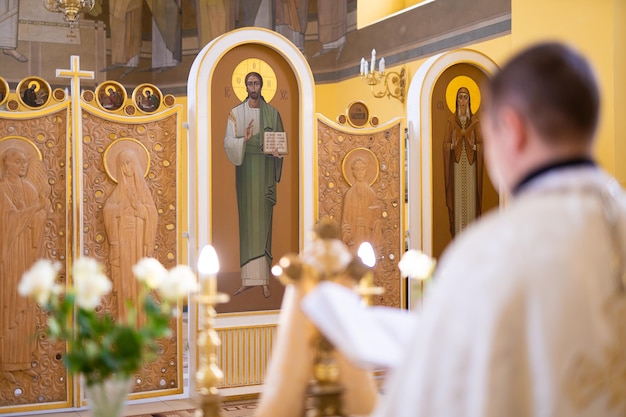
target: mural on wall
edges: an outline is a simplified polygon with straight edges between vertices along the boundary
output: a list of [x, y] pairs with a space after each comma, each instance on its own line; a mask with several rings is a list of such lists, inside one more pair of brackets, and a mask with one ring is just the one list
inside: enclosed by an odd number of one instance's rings
[[[480, 97], [479, 90], [475, 82], [468, 77], [457, 76], [448, 85], [446, 91], [446, 101], [453, 114], [448, 118], [443, 143], [443, 160], [446, 201], [449, 217], [450, 233], [452, 237], [467, 227], [469, 223], [480, 216], [482, 207], [483, 145], [479, 119], [476, 113], [480, 106]], [[472, 108], [472, 95], [476, 107]], [[454, 101], [454, 106], [450, 106], [450, 101]]]
[[[269, 298], [271, 294], [269, 284], [272, 261], [272, 234], [273, 212], [277, 199], [277, 183], [281, 180], [283, 156], [278, 154], [276, 148], [271, 152], [266, 151], [268, 140], [268, 133], [285, 132], [279, 111], [266, 102], [262, 94], [264, 79], [259, 72], [249, 70], [243, 78], [246, 94], [242, 102], [229, 112], [224, 143], [224, 148], [230, 162], [235, 165], [236, 177], [236, 188], [239, 224], [239, 236], [241, 279], [241, 285], [233, 295], [238, 295], [255, 287], [261, 286], [264, 298]], [[271, 71], [271, 66], [261, 65]]]
[[432, 110], [433, 224], [433, 256], [439, 257], [448, 243], [484, 213], [499, 204], [498, 195], [485, 172], [482, 135], [480, 126], [481, 92], [479, 87], [488, 76], [479, 68], [470, 64], [463, 63], [450, 66], [439, 77], [433, 89]]
[[373, 297], [374, 304], [395, 307], [402, 307], [402, 291], [397, 263], [402, 254], [402, 178], [401, 157], [402, 131], [400, 122], [393, 122], [375, 129], [359, 130], [338, 125], [322, 116], [317, 117], [319, 171], [318, 175], [319, 189], [319, 218], [331, 218], [341, 226], [343, 242], [355, 253], [362, 242], [368, 241], [372, 244], [377, 260], [374, 284], [385, 289], [384, 295]]
[[[62, 286], [66, 281], [68, 237], [70, 233], [68, 218], [67, 168], [68, 152], [67, 136], [68, 106], [57, 106], [66, 97], [62, 92], [56, 95], [60, 100], [53, 100], [54, 109], [42, 105], [35, 115], [22, 101], [19, 92], [4, 88], [3, 111], [0, 117], [0, 238], [0, 276], [3, 282], [0, 297], [0, 410], [26, 409], [49, 403], [57, 407], [70, 404], [71, 384], [62, 362], [65, 344], [48, 340], [42, 331], [47, 321], [46, 313], [32, 300], [19, 296], [17, 288], [23, 274], [38, 258], [46, 258], [61, 265], [57, 281]], [[47, 85], [44, 80], [31, 78], [25, 84], [35, 82], [39, 85]], [[2, 78], [0, 84], [6, 86]]]
[[[218, 275], [218, 286], [220, 291], [233, 295], [229, 303], [218, 306], [218, 312], [271, 310], [280, 308], [284, 287], [270, 273], [271, 266], [286, 253], [298, 252], [298, 151], [298, 111], [291, 107], [297, 103], [297, 83], [293, 71], [281, 56], [267, 47], [250, 44], [233, 48], [217, 65], [212, 83], [212, 146], [213, 205], [212, 209], [213, 243], [220, 258], [220, 271]], [[288, 153], [279, 153], [277, 148], [268, 148], [270, 142], [276, 144], [286, 140]]]

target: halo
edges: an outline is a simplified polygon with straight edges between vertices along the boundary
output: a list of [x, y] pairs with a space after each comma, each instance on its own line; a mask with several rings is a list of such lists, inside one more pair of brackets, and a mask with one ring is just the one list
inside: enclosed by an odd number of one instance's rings
[[247, 93], [245, 83], [245, 76], [250, 72], [258, 72], [263, 78], [262, 95], [268, 103], [272, 100], [275, 95], [277, 87], [277, 79], [274, 71], [271, 66], [264, 61], [258, 58], [247, 58], [239, 63], [235, 68], [232, 75], [232, 88], [240, 101], [244, 101], [247, 97]]
[[118, 175], [116, 161], [119, 153], [125, 150], [130, 149], [134, 152], [138, 159], [143, 172], [144, 177], [147, 175], [150, 167], [150, 157], [148, 149], [140, 142], [136, 139], [132, 138], [120, 138], [109, 145], [104, 153], [103, 159], [105, 171], [109, 177], [114, 183], [118, 184], [117, 177]]
[[4, 104], [8, 99], [9, 93], [10, 93], [9, 86], [5, 79], [1, 77], [0, 78], [0, 93], [1, 93], [5, 94], [0, 98], [0, 104]]
[[464, 87], [468, 89], [470, 94], [472, 114], [476, 114], [480, 107], [481, 101], [481, 96], [480, 89], [475, 81], [468, 76], [460, 75], [451, 80], [446, 88], [446, 103], [451, 112], [454, 113], [456, 106], [456, 95], [459, 88]]
[[41, 89], [41, 84], [36, 80], [30, 80], [27, 84], [27, 88], [30, 88], [34, 86], [34, 91], [37, 92]]
[[366, 148], [355, 148], [348, 152], [343, 159], [341, 168], [343, 176], [346, 182], [351, 186], [354, 184], [355, 180], [351, 169], [351, 165], [354, 160], [358, 158], [364, 159], [369, 167], [374, 166], [376, 167], [375, 171], [371, 170], [368, 170], [366, 181], [368, 182], [371, 187], [378, 178], [380, 168], [379, 167], [378, 159], [372, 151]]
[[42, 162], [42, 155], [39, 149], [30, 141], [27, 138], [19, 136], [8, 136], [0, 139], [0, 156], [4, 154], [8, 148], [16, 148], [22, 151], [26, 156], [28, 161], [36, 159]]

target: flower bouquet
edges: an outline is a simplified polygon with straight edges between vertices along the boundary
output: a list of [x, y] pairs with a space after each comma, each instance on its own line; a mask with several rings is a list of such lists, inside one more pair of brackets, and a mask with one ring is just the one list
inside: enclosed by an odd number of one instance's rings
[[[63, 359], [66, 368], [70, 374], [82, 374], [86, 381], [88, 398], [97, 404], [96, 394], [90, 396], [90, 389], [112, 380], [124, 381], [126, 388], [121, 401], [119, 413], [130, 388], [131, 375], [141, 368], [142, 364], [156, 355], [157, 340], [170, 334], [169, 320], [177, 313], [178, 301], [197, 287], [195, 273], [187, 266], [182, 264], [167, 271], [159, 261], [153, 258], [142, 258], [133, 268], [133, 273], [141, 285], [138, 300], [127, 300], [127, 316], [115, 318], [101, 307], [102, 298], [112, 290], [112, 282], [104, 273], [100, 264], [95, 259], [83, 257], [73, 263], [71, 283], [66, 289], [55, 281], [61, 265], [43, 259], [36, 262], [23, 276], [18, 289], [20, 295], [34, 298], [48, 313], [47, 335], [52, 339], [66, 341], [68, 350]], [[108, 393], [101, 397], [105, 403], [113, 402]]]

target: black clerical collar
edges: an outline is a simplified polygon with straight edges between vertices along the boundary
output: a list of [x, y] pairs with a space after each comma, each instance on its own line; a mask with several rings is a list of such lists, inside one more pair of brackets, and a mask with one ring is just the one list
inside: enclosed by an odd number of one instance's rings
[[515, 195], [527, 184], [534, 179], [547, 173], [554, 170], [576, 166], [596, 166], [595, 162], [589, 158], [585, 157], [580, 157], [578, 158], [570, 159], [557, 162], [554, 162], [539, 168], [533, 171], [525, 177], [513, 188], [513, 195]]

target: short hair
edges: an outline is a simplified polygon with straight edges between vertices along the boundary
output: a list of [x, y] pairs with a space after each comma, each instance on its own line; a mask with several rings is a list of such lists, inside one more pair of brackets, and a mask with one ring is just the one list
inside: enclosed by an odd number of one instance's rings
[[263, 86], [263, 79], [261, 75], [257, 72], [250, 72], [245, 76], [244, 83], [245, 84], [247, 84], [248, 80], [248, 78], [252, 76], [256, 76], [260, 81], [260, 85], [261, 89]]
[[595, 76], [588, 62], [579, 54], [563, 44], [553, 42], [539, 44], [524, 51], [513, 58], [496, 74], [486, 88], [486, 103], [488, 111], [493, 112], [503, 105], [510, 105], [520, 112], [535, 129], [545, 142], [550, 142], [566, 140], [575, 141], [590, 141], [593, 137], [598, 121], [600, 102], [600, 96]]

